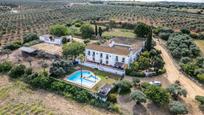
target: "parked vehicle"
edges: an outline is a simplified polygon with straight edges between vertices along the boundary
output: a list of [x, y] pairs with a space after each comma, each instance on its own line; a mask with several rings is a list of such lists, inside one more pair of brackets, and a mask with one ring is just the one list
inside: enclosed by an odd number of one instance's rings
[[149, 82], [151, 85], [161, 86], [161, 82], [159, 81], [153, 81]]

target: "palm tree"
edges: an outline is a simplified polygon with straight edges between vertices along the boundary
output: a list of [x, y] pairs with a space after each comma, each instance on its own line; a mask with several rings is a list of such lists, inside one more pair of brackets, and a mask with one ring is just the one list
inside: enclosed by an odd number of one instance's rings
[[[81, 53], [78, 57], [78, 59], [79, 59], [81, 64], [84, 63], [85, 59], [85, 56], [82, 54]], [[82, 70], [82, 66], [80, 66], [81, 74], [81, 88], [82, 86], [82, 79], [83, 75]]]

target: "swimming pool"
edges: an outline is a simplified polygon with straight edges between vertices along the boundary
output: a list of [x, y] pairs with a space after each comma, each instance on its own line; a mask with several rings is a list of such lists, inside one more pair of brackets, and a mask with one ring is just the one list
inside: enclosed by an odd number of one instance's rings
[[91, 88], [95, 86], [101, 79], [95, 75], [94, 76], [93, 72], [86, 70], [82, 70], [82, 78], [81, 75], [81, 71], [80, 70], [73, 73], [64, 79], [70, 82], [74, 83], [78, 85], [82, 85], [84, 87]]

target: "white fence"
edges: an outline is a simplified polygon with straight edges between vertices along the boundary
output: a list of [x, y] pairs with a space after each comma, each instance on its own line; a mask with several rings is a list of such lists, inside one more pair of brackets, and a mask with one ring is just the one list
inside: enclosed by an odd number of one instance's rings
[[111, 73], [119, 75], [123, 76], [121, 75], [125, 75], [125, 71], [123, 70], [116, 69], [111, 67], [105, 66], [102, 65], [89, 62], [85, 62], [80, 64], [82, 65], [93, 68], [97, 68], [99, 70]]

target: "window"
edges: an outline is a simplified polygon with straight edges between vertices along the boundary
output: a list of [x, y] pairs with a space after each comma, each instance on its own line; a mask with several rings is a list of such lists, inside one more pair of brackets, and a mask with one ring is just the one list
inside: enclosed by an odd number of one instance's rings
[[124, 63], [125, 62], [125, 58], [122, 58], [122, 62]]
[[103, 57], [103, 53], [100, 53], [100, 57], [102, 58]]
[[109, 59], [108, 54], [106, 54], [106, 59]]
[[110, 62], [106, 61], [106, 65], [107, 64]]
[[95, 56], [95, 52], [93, 52], [92, 56]]
[[118, 62], [118, 56], [116, 56], [116, 62]]
[[102, 58], [100, 61], [100, 64], [102, 64]]
[[93, 56], [93, 61], [95, 61], [95, 58]]
[[90, 56], [90, 51], [88, 51], [88, 55]]

